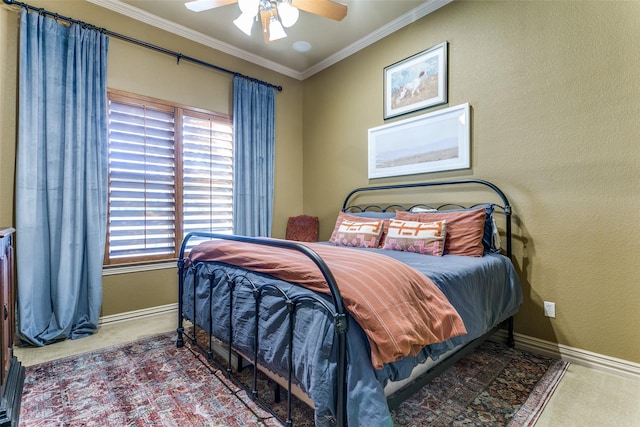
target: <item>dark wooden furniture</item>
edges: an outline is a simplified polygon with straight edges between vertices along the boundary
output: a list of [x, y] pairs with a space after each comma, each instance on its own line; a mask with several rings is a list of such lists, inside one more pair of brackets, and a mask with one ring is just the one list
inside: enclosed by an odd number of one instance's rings
[[0, 366], [0, 379], [1, 383], [0, 406], [0, 427], [9, 426], [18, 426], [21, 397], [25, 371], [13, 354], [13, 346], [15, 325], [14, 314], [14, 306], [15, 302], [14, 295], [15, 286], [14, 279], [14, 257], [13, 238], [15, 229], [11, 228], [0, 229]]

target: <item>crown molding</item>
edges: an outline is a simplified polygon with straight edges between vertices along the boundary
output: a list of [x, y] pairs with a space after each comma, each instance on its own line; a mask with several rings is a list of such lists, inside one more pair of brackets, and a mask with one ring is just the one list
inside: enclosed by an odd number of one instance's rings
[[298, 80], [303, 80], [350, 56], [402, 28], [416, 21], [453, 1], [454, 0], [429, 0], [412, 10], [320, 62], [302, 72], [297, 71], [236, 47], [204, 34], [147, 12], [117, 0], [85, 0], [89, 2], [144, 23], [158, 28], [195, 42], [219, 51], [242, 59], [252, 63]]
[[174, 34], [219, 51], [239, 58], [290, 77], [301, 80], [301, 73], [290, 68], [286, 67], [257, 55], [251, 53], [219, 40], [178, 24], [129, 5], [118, 0], [85, 0], [89, 2], [136, 20]]
[[454, 0], [429, 0], [424, 3], [373, 32], [320, 62], [301, 73], [303, 80], [354, 54], [400, 29], [415, 22], [423, 17], [452, 2]]

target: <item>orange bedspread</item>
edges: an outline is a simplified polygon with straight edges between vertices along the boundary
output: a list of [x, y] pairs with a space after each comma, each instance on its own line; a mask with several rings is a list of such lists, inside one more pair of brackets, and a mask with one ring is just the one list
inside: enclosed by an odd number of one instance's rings
[[[334, 275], [346, 308], [366, 333], [371, 347], [371, 357], [374, 368], [381, 369], [383, 364], [392, 362], [409, 355], [416, 355], [424, 346], [467, 333], [462, 320], [445, 296], [431, 280], [416, 270], [385, 255], [346, 248], [310, 243], [304, 244], [322, 257]], [[282, 280], [299, 284], [318, 292], [330, 294], [323, 276], [315, 264], [305, 255], [294, 250], [223, 240], [203, 242], [192, 250], [189, 257], [193, 261], [215, 261], [274, 276]]]

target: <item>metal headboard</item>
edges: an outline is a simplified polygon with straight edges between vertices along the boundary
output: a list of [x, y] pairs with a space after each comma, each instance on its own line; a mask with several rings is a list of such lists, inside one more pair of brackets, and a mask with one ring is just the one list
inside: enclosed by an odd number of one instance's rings
[[[388, 185], [365, 187], [357, 188], [352, 191], [345, 197], [341, 211], [347, 211], [351, 208], [350, 202], [357, 194], [366, 192], [388, 190], [423, 187], [449, 186], [468, 185], [477, 185], [490, 188], [501, 200], [502, 205], [496, 205], [504, 212], [506, 225], [506, 230], [505, 228], [507, 246], [506, 251], [506, 255], [510, 258], [512, 257], [511, 226], [511, 207], [505, 194], [494, 184], [485, 180], [475, 179], [464, 179], [466, 180], [441, 181]], [[403, 209], [401, 205], [391, 205], [380, 209], [384, 211], [397, 207]], [[447, 206], [461, 206], [456, 204], [445, 204], [437, 207], [437, 209]]]

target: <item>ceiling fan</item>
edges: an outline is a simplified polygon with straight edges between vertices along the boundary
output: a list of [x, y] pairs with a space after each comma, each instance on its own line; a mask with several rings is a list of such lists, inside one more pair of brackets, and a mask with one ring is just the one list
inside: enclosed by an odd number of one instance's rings
[[290, 27], [297, 21], [300, 10], [338, 21], [342, 20], [347, 15], [347, 6], [332, 0], [193, 0], [185, 3], [186, 7], [194, 12], [198, 12], [232, 4], [237, 2], [242, 13], [237, 19], [233, 21], [236, 26], [247, 35], [251, 35], [251, 29], [255, 20], [260, 19], [265, 42], [274, 42], [287, 36], [283, 27]]

